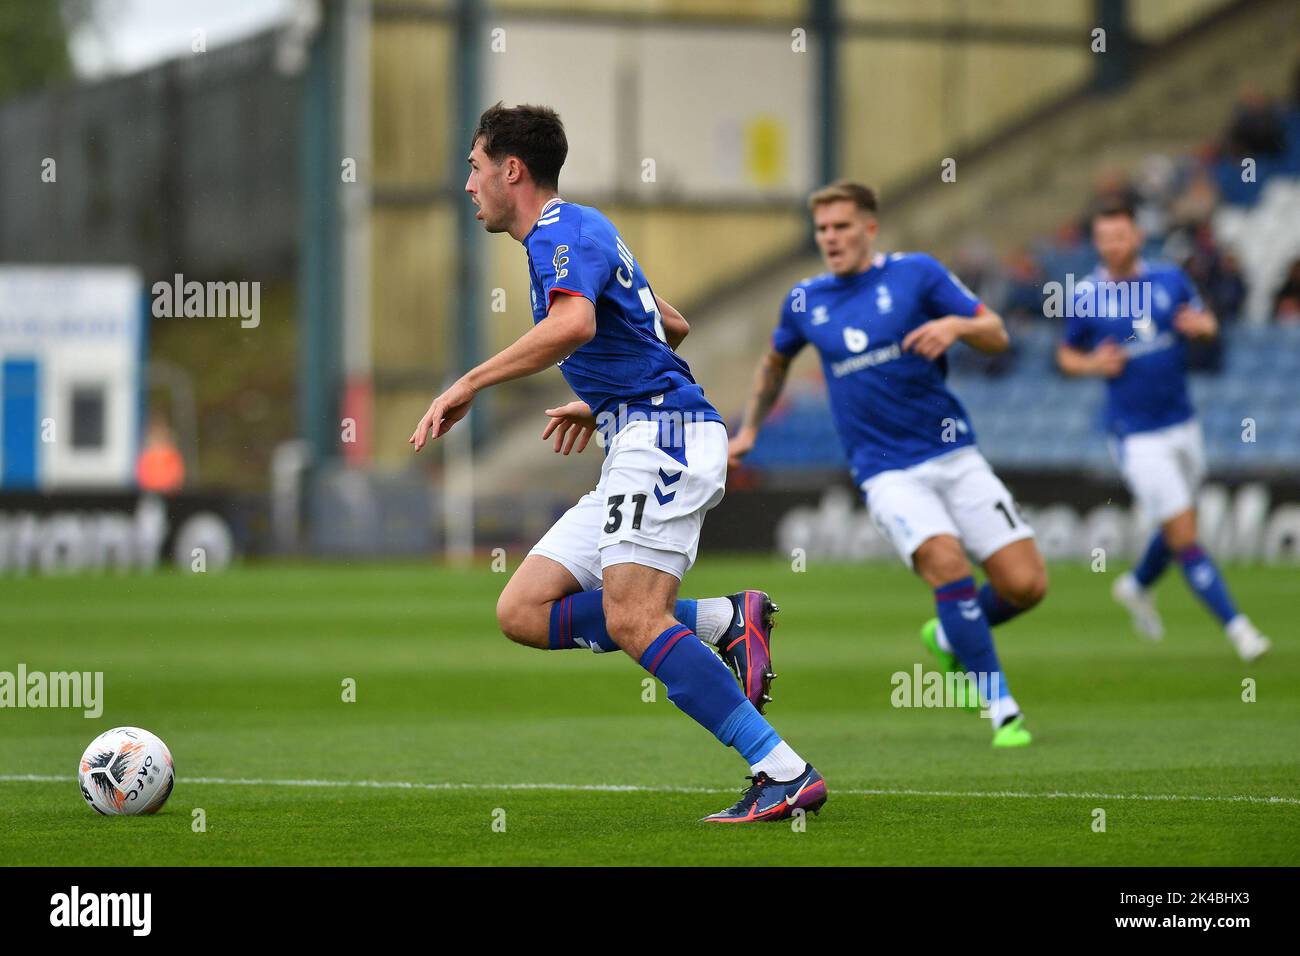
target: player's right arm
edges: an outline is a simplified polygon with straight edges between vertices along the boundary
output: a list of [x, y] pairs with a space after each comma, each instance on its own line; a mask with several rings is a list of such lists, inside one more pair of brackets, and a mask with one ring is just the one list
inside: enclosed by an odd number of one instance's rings
[[783, 390], [792, 359], [808, 343], [795, 311], [796, 301], [800, 312], [806, 309], [806, 290], [797, 286], [785, 299], [778, 323], [772, 334], [771, 347], [759, 362], [755, 370], [753, 383], [740, 428], [729, 444], [729, 467], [737, 467], [744, 456], [752, 450], [762, 425]]
[[755, 371], [750, 397], [747, 402], [741, 426], [729, 443], [729, 456], [731, 468], [738, 466], [742, 458], [752, 450], [762, 425], [783, 390], [792, 359], [773, 348], [760, 359]]
[[1084, 350], [1063, 342], [1057, 346], [1057, 364], [1065, 374], [1073, 376], [1100, 376], [1110, 378], [1116, 377], [1122, 373], [1127, 361], [1127, 353], [1114, 339], [1107, 339], [1092, 350]]
[[531, 375], [548, 368], [571, 354], [595, 336], [597, 328], [594, 306], [588, 298], [572, 294], [557, 295], [544, 321], [537, 323], [512, 344], [462, 376], [432, 402], [408, 441], [418, 453], [431, 438], [436, 439], [447, 433], [454, 424], [465, 417], [476, 394], [487, 387]]
[[[1127, 361], [1127, 352], [1115, 339], [1107, 337], [1098, 342], [1099, 335], [1087, 318], [1079, 314], [1080, 310], [1076, 309], [1067, 318], [1063, 337], [1057, 348], [1056, 362], [1063, 373], [1072, 376], [1095, 376], [1114, 378], [1122, 373]], [[1087, 293], [1087, 288], [1081, 287], [1076, 290], [1076, 295], [1080, 297]]]

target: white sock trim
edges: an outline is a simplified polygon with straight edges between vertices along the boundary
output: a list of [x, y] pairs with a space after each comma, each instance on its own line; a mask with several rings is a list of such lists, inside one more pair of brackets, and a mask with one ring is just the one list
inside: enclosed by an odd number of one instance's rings
[[989, 707], [991, 722], [995, 732], [1009, 718], [1019, 714], [1020, 710], [1014, 698], [1008, 694], [991, 702]]
[[730, 627], [734, 616], [734, 607], [730, 599], [725, 597], [697, 599], [696, 620], [696, 635], [708, 644], [716, 645]]
[[954, 649], [949, 641], [941, 621], [937, 625], [935, 635], [938, 646], [947, 653], [955, 653]]
[[789, 745], [782, 741], [767, 755], [751, 766], [753, 774], [765, 773], [774, 780], [781, 781], [794, 780], [802, 774], [807, 764]]

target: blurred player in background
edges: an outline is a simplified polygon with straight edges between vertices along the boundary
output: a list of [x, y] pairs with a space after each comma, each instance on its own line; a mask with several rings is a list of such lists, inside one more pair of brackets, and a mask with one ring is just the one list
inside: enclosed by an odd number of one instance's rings
[[1155, 530], [1137, 566], [1114, 581], [1113, 597], [1129, 611], [1137, 632], [1156, 641], [1163, 636], [1163, 625], [1149, 590], [1176, 557], [1188, 585], [1221, 623], [1240, 657], [1248, 662], [1262, 655], [1271, 646], [1245, 615], [1239, 612], [1218, 569], [1197, 540], [1195, 496], [1205, 470], [1201, 430], [1187, 393], [1186, 340], [1214, 338], [1218, 331], [1216, 318], [1204, 308], [1191, 280], [1177, 266], [1148, 264], [1139, 257], [1143, 239], [1131, 207], [1118, 203], [1102, 207], [1092, 219], [1093, 240], [1103, 264], [1075, 288], [1075, 299], [1058, 352], [1058, 365], [1069, 375], [1097, 375], [1107, 379], [1107, 417], [1112, 452], [1139, 509]]
[[[872, 251], [878, 229], [876, 197], [868, 186], [840, 180], [810, 196], [815, 238], [829, 272], [797, 284], [787, 297], [768, 352], [759, 363], [743, 422], [729, 448], [735, 464], [753, 448], [763, 421], [781, 393], [793, 357], [810, 342], [821, 356], [832, 412], [856, 484], [863, 492], [874, 524], [933, 590], [938, 614], [922, 628], [922, 638], [946, 671], [975, 674], [992, 719], [995, 747], [1024, 746], [1033, 740], [1001, 671], [990, 628], [1038, 604], [1047, 590], [1046, 570], [1031, 529], [1017, 513], [1011, 494], [979, 453], [966, 411], [945, 385], [947, 349], [958, 339], [983, 352], [1002, 352], [1009, 343], [1001, 318], [984, 306], [934, 258], [923, 254], [885, 254]], [[967, 552], [983, 565], [989, 581], [977, 590]]]
[[[638, 263], [610, 221], [596, 209], [566, 202], [557, 195], [558, 178], [568, 150], [564, 128], [553, 109], [533, 106], [505, 107], [500, 103], [484, 112], [472, 139], [466, 188], [488, 233], [508, 233], [525, 246], [529, 264], [534, 326], [513, 344], [471, 371], [434, 400], [410, 439], [417, 450], [465, 416], [477, 391], [557, 365], [582, 402], [554, 410], [543, 437], [555, 432], [557, 449], [587, 444], [593, 429], [601, 427], [607, 450], [598, 486], [561, 517], [511, 577], [497, 605], [498, 622], [509, 638], [535, 648], [623, 649], [667, 687], [669, 697], [679, 708], [744, 757], [752, 769], [751, 783], [735, 806], [705, 818], [709, 822], [746, 822], [783, 819], [798, 809], [818, 810], [827, 798], [822, 776], [779, 737], [759, 712], [770, 677], [768, 643], [772, 605], [761, 591], [710, 601], [677, 601], [679, 582], [694, 562], [704, 516], [723, 496], [727, 466], [726, 426], [671, 345], [688, 331], [682, 317], [655, 297]], [[743, 691], [701, 637], [715, 644], [741, 680]]]

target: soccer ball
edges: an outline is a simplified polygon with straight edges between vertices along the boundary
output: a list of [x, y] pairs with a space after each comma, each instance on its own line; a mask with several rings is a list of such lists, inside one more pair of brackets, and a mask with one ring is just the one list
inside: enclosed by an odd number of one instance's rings
[[132, 815], [153, 813], [160, 809], [172, 792], [174, 781], [174, 769], [171, 753], [161, 739], [146, 730], [133, 727], [119, 727], [107, 731], [94, 739], [83, 754], [79, 766], [78, 780], [82, 794], [89, 805], [101, 815]]

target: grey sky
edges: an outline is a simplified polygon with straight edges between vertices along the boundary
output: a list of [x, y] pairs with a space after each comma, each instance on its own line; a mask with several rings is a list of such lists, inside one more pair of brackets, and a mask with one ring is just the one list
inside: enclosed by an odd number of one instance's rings
[[73, 34], [69, 47], [78, 76], [91, 78], [143, 69], [168, 59], [190, 53], [195, 30], [205, 30], [208, 49], [228, 43], [285, 21], [296, 0], [92, 0], [94, 24]]

